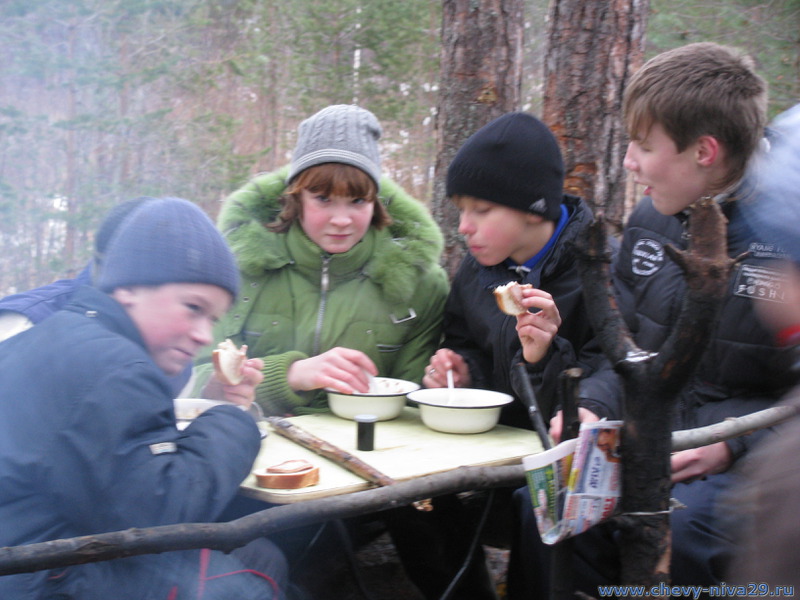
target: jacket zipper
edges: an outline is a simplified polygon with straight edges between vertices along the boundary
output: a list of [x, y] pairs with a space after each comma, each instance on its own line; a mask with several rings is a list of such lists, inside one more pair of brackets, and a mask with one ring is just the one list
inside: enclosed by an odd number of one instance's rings
[[314, 338], [313, 351], [313, 356], [319, 355], [320, 351], [322, 328], [327, 299], [327, 295], [329, 287], [329, 270], [330, 256], [325, 256], [323, 259], [320, 282], [320, 302], [318, 311]]

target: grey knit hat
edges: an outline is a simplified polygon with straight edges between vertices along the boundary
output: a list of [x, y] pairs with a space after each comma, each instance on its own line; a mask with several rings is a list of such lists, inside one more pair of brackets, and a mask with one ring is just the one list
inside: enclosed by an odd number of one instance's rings
[[160, 198], [147, 201], [125, 218], [110, 241], [96, 287], [107, 293], [119, 287], [139, 285], [159, 285], [167, 283], [205, 283], [218, 286], [228, 291], [235, 297], [238, 293], [240, 280], [235, 258], [222, 236], [208, 216], [196, 205], [186, 200], [177, 198]]
[[369, 111], [354, 105], [333, 105], [322, 110], [302, 122], [299, 127], [297, 144], [294, 151], [287, 180], [289, 182], [302, 171], [310, 167], [325, 163], [341, 163], [357, 167], [370, 176], [378, 187], [381, 173], [378, 143], [382, 133], [381, 127], [376, 117]]
[[554, 136], [544, 123], [527, 113], [513, 112], [502, 116], [487, 124], [472, 135], [457, 152], [448, 169], [446, 181], [446, 196], [466, 195], [500, 204], [525, 212], [536, 214], [552, 221], [558, 221], [561, 215], [561, 205], [563, 200], [564, 170], [561, 152]]

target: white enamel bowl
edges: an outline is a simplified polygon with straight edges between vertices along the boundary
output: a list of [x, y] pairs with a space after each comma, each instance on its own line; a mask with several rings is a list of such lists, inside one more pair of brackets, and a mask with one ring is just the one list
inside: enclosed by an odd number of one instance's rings
[[370, 392], [361, 394], [345, 394], [328, 389], [328, 400], [331, 411], [341, 418], [353, 420], [356, 415], [365, 414], [375, 415], [379, 421], [391, 420], [399, 416], [406, 403], [407, 394], [419, 389], [419, 385], [413, 382], [399, 379], [380, 377], [374, 377], [371, 384]]
[[502, 407], [513, 401], [513, 397], [507, 394], [487, 390], [464, 388], [429, 388], [416, 391], [408, 394], [408, 398], [419, 405], [421, 418], [424, 424], [431, 429], [447, 433], [469, 434], [489, 431], [497, 425]]
[[[191, 421], [210, 408], [221, 405], [230, 405], [230, 402], [206, 399], [190, 398], [176, 398], [174, 401], [174, 407], [177, 424], [178, 429], [185, 429]], [[248, 412], [252, 415], [256, 422], [260, 424], [263, 420], [264, 416], [260, 407], [257, 403], [253, 402], [248, 410], [239, 405], [234, 405], [239, 408]]]

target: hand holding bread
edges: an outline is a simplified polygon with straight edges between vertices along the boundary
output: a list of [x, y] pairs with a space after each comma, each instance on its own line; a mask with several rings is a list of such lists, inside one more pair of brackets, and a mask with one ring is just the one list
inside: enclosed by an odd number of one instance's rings
[[560, 312], [551, 294], [531, 286], [520, 286], [522, 295], [520, 303], [526, 310], [517, 316], [516, 329], [522, 346], [523, 356], [526, 362], [532, 364], [536, 363], [546, 356], [549, 348], [557, 334], [561, 324]]
[[255, 400], [255, 389], [263, 380], [263, 360], [259, 358], [248, 358], [246, 344], [239, 348], [231, 340], [227, 339], [216, 347], [212, 353], [212, 362], [214, 377], [209, 378], [202, 390], [202, 397], [212, 399], [223, 400], [247, 407]]

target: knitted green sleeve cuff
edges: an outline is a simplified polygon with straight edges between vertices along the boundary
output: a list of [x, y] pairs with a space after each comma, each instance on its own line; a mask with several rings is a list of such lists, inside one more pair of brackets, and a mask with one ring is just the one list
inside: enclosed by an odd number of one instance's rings
[[296, 351], [292, 351], [281, 354], [264, 357], [264, 367], [262, 371], [264, 379], [256, 389], [256, 399], [266, 416], [282, 416], [293, 413], [296, 407], [304, 405], [307, 401], [304, 397], [294, 392], [288, 384], [287, 375], [289, 366], [294, 362], [307, 358], [306, 354]]

